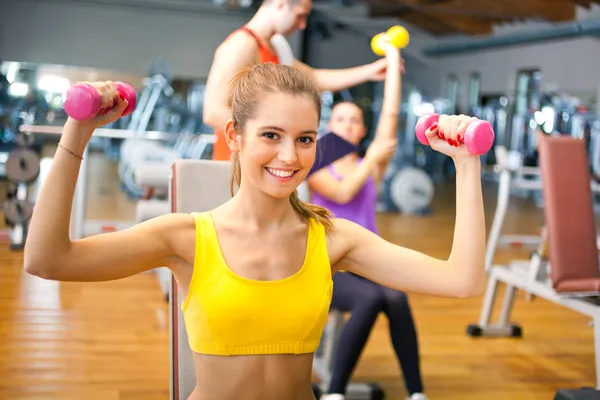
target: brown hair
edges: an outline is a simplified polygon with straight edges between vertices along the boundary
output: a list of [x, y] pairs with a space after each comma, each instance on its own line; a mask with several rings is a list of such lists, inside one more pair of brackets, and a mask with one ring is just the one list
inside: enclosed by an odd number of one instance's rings
[[331, 113], [339, 106], [343, 104], [350, 104], [358, 108], [361, 114], [361, 118], [363, 119], [363, 124], [365, 124], [365, 111], [361, 105], [357, 102], [352, 100], [341, 100], [339, 101], [334, 103], [331, 108]]
[[[234, 129], [241, 133], [247, 121], [253, 117], [259, 99], [267, 93], [281, 92], [295, 96], [310, 96], [314, 102], [319, 118], [321, 109], [321, 99], [317, 88], [313, 81], [306, 75], [293, 67], [269, 63], [243, 68], [233, 79], [231, 85], [228, 104], [232, 112], [232, 118]], [[327, 229], [331, 228], [331, 214], [327, 209], [301, 201], [298, 196], [297, 189], [290, 195], [289, 200], [295, 212], [306, 222], [311, 218], [324, 225]], [[238, 154], [232, 153], [233, 171], [230, 188], [232, 197], [234, 194], [234, 187], [241, 184], [241, 169]]]

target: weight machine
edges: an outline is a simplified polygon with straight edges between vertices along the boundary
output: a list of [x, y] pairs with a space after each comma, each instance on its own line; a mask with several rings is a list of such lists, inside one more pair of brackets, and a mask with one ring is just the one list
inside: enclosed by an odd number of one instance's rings
[[[531, 235], [503, 234], [503, 227], [511, 196], [514, 191], [542, 192], [541, 168], [537, 167], [526, 167], [522, 165], [520, 154], [514, 151], [507, 151], [504, 146], [497, 145], [495, 151], [497, 163], [494, 167], [494, 171], [498, 174], [498, 193], [496, 209], [487, 242], [485, 263], [486, 271], [490, 271], [493, 265], [493, 261], [498, 249], [507, 246], [515, 246], [533, 249], [537, 248], [542, 241], [542, 233]], [[591, 192], [595, 194], [600, 194], [600, 184], [590, 179]]]
[[[143, 194], [143, 190], [136, 183], [133, 176], [135, 168], [142, 163], [149, 162], [171, 163], [179, 155], [174, 148], [169, 148], [154, 142], [132, 137], [125, 138], [121, 144], [118, 169], [120, 178], [126, 190], [133, 196], [140, 198]], [[164, 71], [165, 67], [159, 73], [155, 73], [143, 80], [143, 88], [136, 107], [127, 126], [127, 130], [143, 135], [147, 128], [159, 100], [164, 96], [171, 97], [175, 93], [168, 78], [170, 75]], [[186, 139], [173, 136], [173, 142]], [[149, 67], [150, 72], [155, 72], [153, 67]]]
[[[132, 197], [144, 202], [141, 206], [144, 210], [149, 210], [146, 206], [153, 208], [155, 203], [163, 212], [166, 205], [166, 192], [167, 184], [166, 175], [158, 170], [161, 166], [168, 171], [175, 159], [182, 158], [199, 159], [205, 157], [210, 144], [215, 142], [208, 135], [196, 133], [207, 129], [201, 118], [204, 95], [204, 84], [194, 83], [188, 88], [187, 99], [183, 101], [182, 96], [174, 92], [171, 73], [164, 60], [158, 59], [150, 63], [147, 71], [150, 76], [144, 80], [144, 86], [137, 106], [127, 126], [128, 130], [141, 133], [149, 129], [178, 135], [171, 141], [158, 142], [135, 139], [127, 139], [121, 144], [119, 164], [119, 176], [127, 193]], [[154, 215], [141, 210], [141, 214], [146, 214], [149, 218]], [[152, 178], [152, 171], [156, 171], [160, 174]], [[150, 199], [149, 193], [159, 199]], [[165, 180], [159, 184], [158, 178]]]
[[[521, 289], [530, 296], [540, 297], [591, 317], [594, 329], [596, 376], [596, 386], [600, 389], [600, 300], [600, 271], [598, 255], [599, 245], [596, 232], [591, 184], [585, 144], [582, 140], [563, 135], [557, 136], [544, 136], [540, 146], [541, 181], [538, 187], [543, 192], [546, 227], [536, 244], [538, 248], [529, 261], [514, 261], [507, 265], [492, 265], [493, 255], [497, 242], [496, 219], [490, 235], [486, 257], [486, 268], [490, 274], [479, 322], [468, 326], [467, 333], [474, 337], [522, 337], [522, 327], [509, 321], [516, 289]], [[499, 286], [502, 281], [506, 286], [500, 315], [497, 324], [491, 324], [491, 316]], [[500, 184], [504, 186], [502, 191], [506, 193], [510, 184], [510, 170], [503, 170]]]
[[[509, 112], [508, 107], [508, 98], [504, 96], [499, 96], [488, 100], [485, 105], [478, 105], [471, 108], [471, 115], [479, 119], [487, 121], [491, 123], [495, 134], [495, 145], [505, 146], [509, 126], [508, 121]], [[489, 152], [481, 156], [481, 158], [483, 165], [495, 165], [496, 163], [495, 152]]]
[[399, 135], [399, 149], [391, 161], [383, 179], [382, 209], [386, 210], [399, 211], [404, 213], [426, 215], [432, 212], [429, 208], [435, 193], [434, 181], [439, 181], [443, 180], [446, 156], [437, 152], [415, 140], [415, 127], [420, 116], [429, 113], [443, 114], [448, 112], [450, 105], [446, 99], [437, 99], [427, 100], [415, 88], [407, 88], [406, 93], [408, 93], [406, 100], [402, 105], [399, 126], [399, 131], [404, 133]]

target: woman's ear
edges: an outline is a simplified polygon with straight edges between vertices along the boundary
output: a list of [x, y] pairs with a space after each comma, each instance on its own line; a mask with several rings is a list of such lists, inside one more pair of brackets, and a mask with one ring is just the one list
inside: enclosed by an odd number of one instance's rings
[[231, 152], [239, 152], [240, 148], [240, 137], [234, 127], [233, 119], [229, 119], [225, 126], [225, 137], [228, 145]]

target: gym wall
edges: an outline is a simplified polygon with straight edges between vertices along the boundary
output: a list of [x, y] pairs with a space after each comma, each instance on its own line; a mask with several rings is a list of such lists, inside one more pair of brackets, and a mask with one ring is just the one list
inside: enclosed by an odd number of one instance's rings
[[[144, 74], [146, 63], [158, 57], [164, 57], [175, 76], [189, 78], [207, 78], [215, 49], [229, 33], [241, 26], [252, 16], [252, 10], [246, 15], [222, 12], [209, 3], [207, 9], [214, 9], [213, 13], [196, 13], [141, 7], [122, 6], [115, 4], [100, 5], [94, 2], [34, 0], [4, 0], [0, 14], [0, 60], [79, 66]], [[288, 39], [294, 51], [298, 52], [300, 35], [296, 34]]]
[[[431, 59], [437, 67], [436, 73], [431, 75], [430, 79], [435, 81], [436, 89], [440, 94], [445, 94], [445, 84], [449, 75], [453, 74], [457, 77], [459, 85], [458, 102], [463, 108], [467, 106], [469, 75], [473, 72], [478, 72], [480, 76], [480, 89], [482, 93], [515, 93], [518, 70], [540, 70], [542, 77], [542, 91], [561, 90], [584, 100], [597, 97], [600, 90], [600, 79], [596, 66], [600, 60], [600, 40], [593, 37], [574, 37], [558, 40], [554, 40], [510, 47], [476, 51]], [[543, 22], [528, 22], [498, 25], [494, 27], [494, 34], [498, 36], [505, 35], [516, 35], [554, 28], [554, 25]], [[595, 4], [588, 8], [576, 6], [576, 21], [600, 20], [600, 5]], [[453, 39], [438, 41], [438, 46]], [[600, 108], [595, 111], [600, 113]]]
[[462, 109], [467, 109], [469, 75], [474, 72], [479, 73], [481, 80], [480, 87], [481, 93], [514, 93], [516, 86], [518, 70], [539, 69], [542, 75], [542, 91], [557, 90], [577, 94], [583, 98], [595, 96], [598, 92], [600, 84], [597, 66], [600, 62], [600, 41], [592, 38], [573, 39], [504, 48], [432, 58], [432, 63], [436, 66], [426, 71], [430, 74], [429, 78], [438, 89], [438, 93], [443, 94], [447, 77], [452, 73], [456, 76], [459, 84], [458, 103]]
[[[151, 9], [144, 7], [121, 6], [112, 1], [108, 4], [99, 4], [100, 0], [79, 1], [75, 0], [5, 0], [0, 18], [0, 60], [78, 66], [133, 73], [144, 75], [144, 69], [147, 62], [160, 56], [166, 60], [174, 75], [180, 78], [206, 78], [211, 64], [214, 51], [226, 36], [249, 20], [253, 14], [250, 10], [245, 14], [221, 11], [208, 0], [178, 0], [179, 5], [192, 2], [205, 4], [206, 12], [169, 11], [168, 0], [135, 0], [141, 3], [160, 3], [164, 9]], [[370, 48], [370, 38], [377, 33], [385, 30], [398, 21], [384, 18], [370, 21], [355, 17], [354, 21], [361, 22], [362, 26], [352, 26], [363, 33], [335, 29], [330, 39], [312, 37], [307, 58], [310, 65], [319, 68], [344, 68], [363, 64], [377, 59]], [[419, 58], [419, 47], [436, 41], [412, 26], [407, 25], [411, 32], [411, 46], [405, 50], [406, 64], [410, 79], [416, 79], [416, 84], [425, 91], [437, 89], [430, 84], [427, 74], [421, 73], [428, 67]], [[303, 33], [298, 32], [287, 38], [296, 56], [300, 59]], [[331, 14], [337, 10], [327, 10]]]
[[[146, 63], [159, 56], [167, 61], [175, 76], [183, 78], [205, 78], [209, 70], [214, 50], [229, 33], [245, 23], [251, 16], [251, 10], [246, 14], [220, 11], [208, 0], [204, 0], [206, 12], [168, 11], [168, 0], [154, 0], [164, 5], [164, 9], [150, 9], [143, 7], [119, 6], [117, 2], [101, 5], [99, 0], [82, 1], [70, 0], [4, 0], [0, 17], [0, 60], [81, 66], [143, 74]], [[590, 38], [581, 38], [460, 54], [438, 58], [424, 57], [420, 50], [437, 42], [435, 38], [407, 24], [411, 34], [411, 42], [405, 53], [408, 79], [425, 94], [431, 96], [444, 96], [446, 80], [450, 73], [458, 77], [458, 105], [463, 110], [467, 108], [469, 75], [475, 71], [481, 75], [481, 93], [514, 93], [517, 73], [522, 69], [541, 69], [543, 89], [557, 88], [584, 97], [595, 96], [600, 85], [596, 70], [600, 57], [600, 41]], [[363, 20], [357, 31], [335, 29], [328, 41], [318, 37], [310, 40], [307, 62], [317, 68], [338, 68], [356, 66], [376, 59], [369, 46], [370, 36], [389, 27], [390, 23], [379, 19], [370, 21]], [[302, 33], [297, 33], [288, 38], [296, 56], [301, 55]], [[181, 0], [177, 3], [192, 2], [197, 0]], [[596, 15], [585, 15], [590, 19]]]

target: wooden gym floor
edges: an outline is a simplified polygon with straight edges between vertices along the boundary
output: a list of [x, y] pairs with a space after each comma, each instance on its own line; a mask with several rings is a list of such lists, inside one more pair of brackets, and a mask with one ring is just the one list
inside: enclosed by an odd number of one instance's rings
[[[114, 282], [81, 284], [50, 282], [27, 275], [22, 268], [22, 253], [10, 251], [7, 244], [0, 244], [0, 399], [23, 400], [165, 400], [169, 398], [168, 310], [156, 278], [151, 274], [143, 274]], [[455, 300], [416, 295], [410, 297], [419, 333], [423, 374], [427, 393], [432, 400], [511, 399], [552, 399], [557, 387], [595, 386], [594, 348], [589, 318], [540, 299], [528, 303], [519, 292], [512, 318], [523, 325], [523, 339], [473, 339], [464, 334], [467, 324], [478, 320], [483, 298]], [[454, 219], [454, 188], [452, 182], [438, 187], [432, 217], [412, 217], [380, 214], [379, 221], [383, 237], [394, 242], [438, 257], [446, 257], [450, 249]], [[380, 382], [391, 400], [404, 399], [405, 393], [398, 366], [391, 347], [387, 329], [387, 320], [381, 316], [354, 375], [354, 380]], [[90, 193], [88, 217], [131, 219], [134, 214], [134, 204], [120, 192], [115, 165], [106, 162], [101, 154], [92, 154], [90, 166]], [[530, 201], [513, 198], [505, 227], [513, 233], [536, 233], [542, 219], [541, 212]], [[495, 206], [495, 184], [486, 189], [486, 211], [489, 229]], [[498, 255], [497, 262], [527, 257], [528, 251], [509, 250]]]

